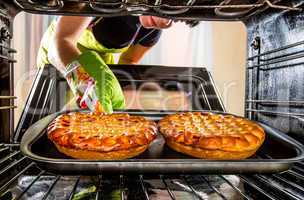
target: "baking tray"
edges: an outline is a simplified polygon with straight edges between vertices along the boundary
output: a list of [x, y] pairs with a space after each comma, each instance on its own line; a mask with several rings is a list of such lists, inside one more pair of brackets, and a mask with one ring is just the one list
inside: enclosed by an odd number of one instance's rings
[[[59, 152], [47, 137], [46, 128], [51, 121], [59, 115], [68, 111], [52, 114], [38, 121], [29, 128], [24, 135], [21, 142], [21, 150], [24, 155], [33, 160], [42, 168], [51, 172], [62, 174], [93, 174], [112, 173], [127, 174], [134, 173], [139, 174], [146, 173], [169, 174], [227, 174], [250, 173], [273, 173], [288, 170], [294, 163], [304, 159], [304, 146], [287, 135], [264, 124], [260, 124], [264, 129], [266, 133], [266, 138], [264, 143], [255, 156], [242, 160], [212, 160], [196, 159], [174, 151], [166, 146], [163, 138], [159, 133], [157, 138], [144, 153], [131, 159], [121, 160], [83, 160], [70, 158]], [[157, 121], [166, 115], [175, 112], [148, 112], [124, 111], [130, 114], [144, 116], [149, 119]]]

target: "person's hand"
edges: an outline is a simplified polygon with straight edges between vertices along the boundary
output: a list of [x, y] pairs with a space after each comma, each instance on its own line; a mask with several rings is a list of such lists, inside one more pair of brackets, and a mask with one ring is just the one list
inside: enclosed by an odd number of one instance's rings
[[172, 20], [170, 19], [164, 18], [153, 16], [140, 16], [139, 18], [141, 25], [145, 28], [163, 29], [165, 29], [171, 27], [172, 23]]
[[100, 56], [94, 51], [88, 51], [82, 54], [81, 54], [79, 58], [68, 65], [65, 76], [71, 89], [73, 93], [77, 98], [77, 102], [80, 107], [84, 108], [88, 107], [92, 111], [99, 113], [101, 112], [112, 113], [114, 109], [123, 109], [125, 106], [125, 101], [123, 93], [119, 83], [117, 79], [113, 73], [110, 69], [104, 62]]

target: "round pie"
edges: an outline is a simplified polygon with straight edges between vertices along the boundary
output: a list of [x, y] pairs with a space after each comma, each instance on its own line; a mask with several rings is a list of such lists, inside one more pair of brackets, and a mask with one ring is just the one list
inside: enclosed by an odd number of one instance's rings
[[141, 116], [132, 116], [128, 114], [121, 113], [117, 114], [106, 114], [98, 115], [90, 113], [76, 112], [70, 112], [72, 113], [63, 114], [57, 117], [48, 127], [48, 137], [55, 145], [59, 151], [71, 157], [81, 159], [124, 159], [133, 157], [145, 151], [151, 142], [155, 139], [157, 132], [157, 127], [155, 122], [148, 120]]
[[265, 138], [264, 130], [257, 124], [247, 119], [230, 115], [194, 112], [187, 112], [185, 113], [178, 113], [164, 117], [159, 123], [160, 132], [164, 135], [168, 146], [176, 151], [199, 158], [210, 159], [244, 159], [253, 155], [262, 144]]

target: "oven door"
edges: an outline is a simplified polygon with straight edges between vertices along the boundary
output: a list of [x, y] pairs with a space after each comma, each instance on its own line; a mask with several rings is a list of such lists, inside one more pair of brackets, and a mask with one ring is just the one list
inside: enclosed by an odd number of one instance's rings
[[[194, 110], [204, 110], [225, 111], [221, 100], [216, 89], [210, 73], [204, 68], [175, 67], [132, 65], [110, 65], [110, 67], [118, 79], [122, 87], [126, 101], [126, 108], [130, 111], [171, 111]], [[16, 129], [14, 140], [19, 142], [26, 129], [35, 122], [45, 116], [63, 110], [72, 110], [77, 108], [76, 102], [71, 93], [65, 80], [57, 70], [52, 65], [46, 65], [44, 68], [39, 70], [37, 74], [23, 111]]]

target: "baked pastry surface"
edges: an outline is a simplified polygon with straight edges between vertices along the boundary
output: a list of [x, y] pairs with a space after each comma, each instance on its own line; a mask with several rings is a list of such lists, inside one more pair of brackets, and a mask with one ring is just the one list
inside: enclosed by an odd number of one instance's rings
[[209, 159], [242, 159], [247, 158], [253, 155], [263, 143], [265, 138], [265, 134], [263, 129], [259, 125], [252, 121], [240, 117], [236, 117], [232, 115], [228, 115], [194, 112], [187, 112], [185, 113], [178, 113], [164, 117], [163, 119], [159, 121], [159, 127], [160, 131], [164, 136], [166, 140], [166, 144], [173, 149], [179, 152], [193, 156], [193, 157]]
[[48, 125], [48, 137], [55, 145], [59, 151], [74, 158], [85, 159], [123, 159], [133, 157], [141, 153], [146, 150], [151, 142], [155, 139], [157, 132], [157, 127], [155, 122], [148, 120], [141, 116], [133, 116], [124, 113], [120, 114], [110, 114], [96, 115], [91, 113], [71, 112], [72, 113], [63, 114], [59, 116], [52, 122]]

